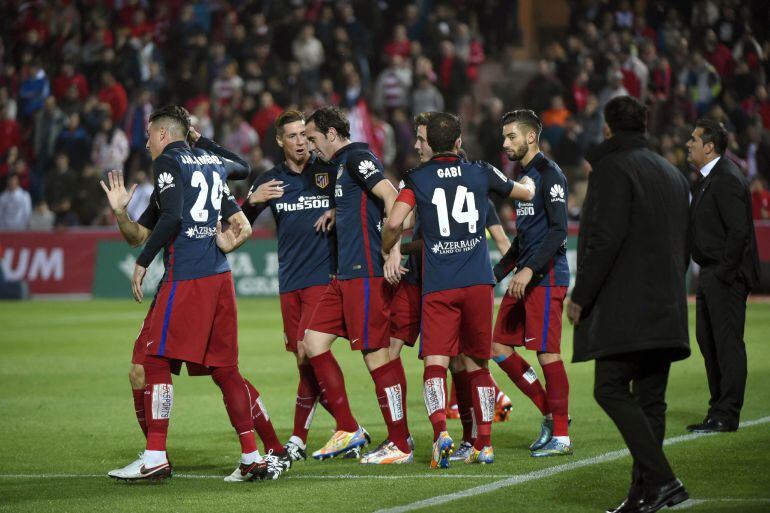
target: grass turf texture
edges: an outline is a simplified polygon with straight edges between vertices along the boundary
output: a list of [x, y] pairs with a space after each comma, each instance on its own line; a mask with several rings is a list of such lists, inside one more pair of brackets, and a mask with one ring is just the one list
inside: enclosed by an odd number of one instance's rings
[[[298, 462], [285, 478], [275, 482], [232, 484], [221, 481], [237, 464], [239, 449], [216, 386], [207, 378], [175, 377], [175, 400], [169, 439], [169, 452], [177, 477], [157, 485], [115, 483], [103, 474], [131, 462], [143, 447], [143, 438], [135, 419], [127, 375], [132, 346], [147, 306], [123, 301], [49, 302], [0, 303], [0, 427], [0, 511], [244, 511], [363, 512], [399, 506], [624, 448], [618, 432], [592, 398], [593, 364], [568, 364], [574, 457], [531, 459], [527, 446], [536, 436], [540, 420], [536, 410], [493, 362], [491, 366], [497, 381], [513, 400], [514, 408], [508, 423], [493, 425], [496, 464], [489, 466], [456, 464], [447, 471], [429, 471], [431, 431], [421, 396], [422, 368], [414, 349], [405, 348], [403, 355], [409, 385], [408, 400], [410, 427], [417, 444], [415, 464], [375, 468], [344, 460]], [[731, 433], [699, 438], [669, 447], [666, 453], [694, 499], [704, 499], [687, 509], [694, 512], [770, 512], [770, 463], [765, 452], [770, 424], [761, 424]], [[628, 487], [631, 459], [625, 457], [424, 509], [420, 511], [596, 512], [619, 501]], [[239, 300], [241, 371], [261, 392], [280, 438], [286, 440], [291, 432], [297, 378], [293, 355], [284, 351], [278, 300]], [[694, 339], [694, 307], [690, 307], [693, 357], [673, 366], [668, 393], [668, 438], [686, 433], [684, 425], [702, 419], [708, 398], [703, 364]], [[749, 304], [746, 335], [749, 359], [749, 379], [743, 421], [770, 416], [770, 351], [764, 338], [770, 330], [770, 304]], [[353, 412], [378, 443], [386, 435], [370, 377], [358, 353], [349, 352], [346, 340], [339, 339], [334, 350], [343, 368]], [[319, 407], [310, 433], [309, 452], [323, 445], [333, 430], [332, 418]], [[571, 328], [564, 323], [565, 360], [571, 357]], [[461, 434], [459, 421], [448, 421], [457, 443]], [[524, 356], [538, 369], [533, 353]]]

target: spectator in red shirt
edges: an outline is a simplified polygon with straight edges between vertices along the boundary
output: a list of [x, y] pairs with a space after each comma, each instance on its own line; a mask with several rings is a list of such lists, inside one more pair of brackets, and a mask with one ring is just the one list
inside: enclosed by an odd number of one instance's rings
[[12, 147], [19, 146], [21, 142], [20, 130], [18, 122], [10, 115], [10, 110], [9, 106], [3, 106], [2, 111], [0, 114], [0, 158], [4, 157], [7, 151]]
[[750, 188], [751, 192], [752, 202], [753, 219], [758, 220], [765, 220], [770, 219], [770, 191], [768, 191], [763, 179], [757, 177], [752, 180]]
[[85, 77], [82, 73], [76, 71], [74, 65], [70, 62], [64, 62], [59, 73], [53, 81], [53, 94], [60, 102], [66, 95], [68, 89], [73, 86], [78, 90], [78, 99], [85, 100], [89, 93], [89, 89], [87, 81]]
[[260, 140], [265, 140], [266, 133], [277, 117], [283, 110], [281, 107], [275, 104], [272, 94], [267, 91], [261, 93], [260, 98], [260, 107], [252, 117], [251, 124], [258, 133]]
[[117, 124], [121, 122], [126, 112], [128, 103], [126, 92], [124, 88], [115, 78], [112, 72], [104, 70], [101, 75], [102, 87], [98, 93], [98, 98], [100, 102], [108, 104], [110, 107], [111, 116], [114, 123]]
[[409, 58], [410, 54], [411, 44], [407, 36], [407, 32], [406, 27], [402, 24], [398, 24], [394, 27], [393, 38], [387, 44], [386, 42], [383, 51], [391, 60], [393, 56], [398, 55], [405, 59]]
[[718, 41], [716, 34], [713, 30], [708, 30], [704, 37], [704, 56], [708, 62], [712, 64], [720, 76], [724, 77], [728, 77], [732, 76], [734, 70], [735, 64], [731, 51], [723, 44]]

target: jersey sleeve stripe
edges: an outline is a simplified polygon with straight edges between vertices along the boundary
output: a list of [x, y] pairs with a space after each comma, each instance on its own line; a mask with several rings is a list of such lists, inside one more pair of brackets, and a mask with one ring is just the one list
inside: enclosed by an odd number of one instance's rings
[[411, 189], [403, 188], [399, 193], [396, 200], [407, 204], [411, 207], [414, 207], [416, 203], [416, 200], [414, 192]]

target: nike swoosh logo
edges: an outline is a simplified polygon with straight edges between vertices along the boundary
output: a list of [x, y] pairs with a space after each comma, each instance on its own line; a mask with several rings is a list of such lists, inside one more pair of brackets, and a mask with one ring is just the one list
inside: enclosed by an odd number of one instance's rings
[[351, 344], [355, 344], [356, 341], [360, 340], [360, 338], [356, 338], [352, 340], [351, 343]]
[[149, 348], [151, 344], [152, 346], [153, 342], [154, 341], [151, 341], [147, 343], [146, 347]]
[[525, 338], [525, 343], [532, 341], [536, 339], [536, 337], [531, 337], [533, 338]]

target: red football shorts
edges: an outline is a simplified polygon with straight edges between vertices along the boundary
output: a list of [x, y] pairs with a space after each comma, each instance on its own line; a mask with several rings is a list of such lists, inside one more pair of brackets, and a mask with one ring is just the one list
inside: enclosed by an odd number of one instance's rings
[[347, 338], [353, 350], [374, 350], [390, 346], [390, 305], [395, 289], [382, 277], [370, 277], [345, 280], [332, 280], [322, 295], [309, 323], [308, 329]]
[[487, 359], [491, 358], [492, 326], [494, 307], [493, 285], [477, 285], [468, 287], [433, 292], [423, 295], [422, 312], [422, 323], [420, 349], [420, 357], [439, 355], [454, 357], [461, 353], [479, 359]]
[[283, 321], [285, 349], [296, 354], [298, 341], [304, 339], [304, 334], [313, 313], [328, 285], [319, 285], [296, 290], [280, 294], [280, 302]]
[[401, 279], [396, 289], [391, 305], [390, 328], [390, 337], [404, 341], [406, 345], [413, 347], [420, 333], [421, 305], [422, 299], [420, 286]]
[[527, 289], [523, 301], [517, 300], [508, 294], [504, 296], [498, 312], [493, 338], [494, 342], [510, 346], [524, 346], [528, 349], [540, 352], [554, 353], [559, 354], [562, 328], [563, 303], [567, 292], [567, 286], [538, 286]]
[[170, 359], [200, 364], [209, 367], [235, 366], [238, 362], [237, 319], [234, 285], [230, 271], [198, 279], [164, 282], [158, 292], [152, 312], [149, 333], [146, 337], [146, 345], [145, 354], [157, 355]]

